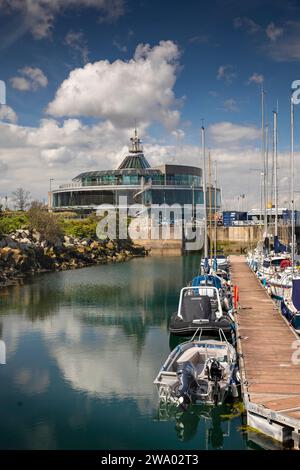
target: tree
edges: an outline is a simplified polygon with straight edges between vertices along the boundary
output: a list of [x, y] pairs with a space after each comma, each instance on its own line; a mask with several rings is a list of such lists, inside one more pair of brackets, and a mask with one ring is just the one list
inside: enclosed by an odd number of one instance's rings
[[30, 196], [30, 192], [25, 190], [25, 189], [20, 187], [15, 191], [12, 194], [14, 203], [17, 210], [23, 211], [29, 206]]
[[55, 243], [63, 238], [63, 231], [61, 226], [54, 214], [50, 213], [45, 205], [38, 201], [33, 201], [28, 212], [30, 227], [40, 233], [42, 239], [50, 242]]

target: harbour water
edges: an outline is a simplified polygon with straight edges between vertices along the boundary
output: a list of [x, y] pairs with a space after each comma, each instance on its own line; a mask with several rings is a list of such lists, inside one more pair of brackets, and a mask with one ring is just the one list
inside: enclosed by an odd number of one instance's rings
[[193, 407], [185, 414], [175, 414], [165, 409], [159, 409], [156, 390], [153, 381], [172, 344], [167, 327], [169, 315], [176, 310], [180, 288], [196, 274], [199, 266], [199, 256], [135, 259], [129, 262], [36, 276], [22, 285], [3, 289], [0, 293], [0, 334], [7, 345], [7, 364], [0, 367], [0, 400], [1, 408], [0, 431], [0, 449], [239, 449], [258, 448], [256, 435], [251, 442], [248, 433], [242, 430], [242, 418], [232, 405], [212, 409]]

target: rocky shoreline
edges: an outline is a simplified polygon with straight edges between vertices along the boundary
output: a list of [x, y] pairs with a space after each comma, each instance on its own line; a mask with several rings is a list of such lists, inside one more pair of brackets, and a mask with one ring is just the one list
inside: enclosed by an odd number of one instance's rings
[[0, 288], [9, 285], [17, 283], [20, 280], [37, 273], [59, 271], [115, 262], [123, 262], [134, 257], [140, 257], [147, 256], [148, 252], [142, 247], [134, 245], [130, 240], [103, 240], [81, 239], [68, 236], [64, 236], [64, 240], [58, 240], [54, 244], [41, 239], [41, 235], [37, 232], [32, 230], [18, 230], [11, 235], [0, 238]]

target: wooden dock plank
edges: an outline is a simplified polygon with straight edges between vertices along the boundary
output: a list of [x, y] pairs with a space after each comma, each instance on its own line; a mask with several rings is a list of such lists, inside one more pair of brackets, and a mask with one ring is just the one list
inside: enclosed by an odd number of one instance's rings
[[246, 381], [244, 385], [249, 402], [261, 406], [265, 410], [275, 411], [284, 420], [290, 418], [295, 422], [299, 421], [300, 430], [300, 365], [292, 363], [293, 345], [297, 337], [278, 311], [274, 303], [247, 264], [244, 256], [230, 256], [232, 284], [239, 287], [239, 310], [236, 316], [240, 338], [240, 345], [243, 356], [243, 375]]

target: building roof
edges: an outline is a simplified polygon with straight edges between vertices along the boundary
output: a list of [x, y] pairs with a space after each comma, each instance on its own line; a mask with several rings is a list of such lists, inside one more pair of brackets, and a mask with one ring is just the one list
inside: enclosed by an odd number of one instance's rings
[[141, 141], [138, 137], [137, 133], [137, 129], [135, 129], [135, 133], [134, 137], [130, 139], [132, 144], [129, 147], [129, 153], [124, 159], [118, 168], [119, 169], [143, 169], [150, 168], [150, 165], [146, 159], [143, 153], [143, 149], [141, 145]]
[[140, 154], [130, 154], [126, 156], [118, 168], [119, 169], [143, 169], [150, 168], [150, 165], [146, 159], [143, 153], [138, 153]]
[[91, 171], [82, 173], [75, 177], [72, 181], [79, 181], [86, 178], [93, 178], [97, 179], [99, 177], [107, 175], [110, 176], [119, 176], [123, 175], [127, 176], [136, 175], [144, 176], [149, 175], [149, 176], [153, 175], [157, 175], [161, 174], [161, 171], [157, 169], [147, 168], [143, 169], [137, 168], [124, 168], [126, 169], [111, 170]]
[[155, 168], [151, 168], [150, 165], [144, 155], [141, 141], [138, 137], [136, 128], [134, 137], [130, 139], [131, 141], [129, 148], [129, 152], [125, 157], [117, 169], [111, 170], [90, 171], [82, 173], [72, 179], [75, 182], [81, 181], [87, 179], [95, 179], [95, 180], [104, 176], [130, 176], [134, 175], [143, 176], [152, 176], [172, 173], [177, 174], [186, 174], [187, 170], [191, 175], [202, 176], [202, 170], [196, 167], [171, 164], [164, 164]]

